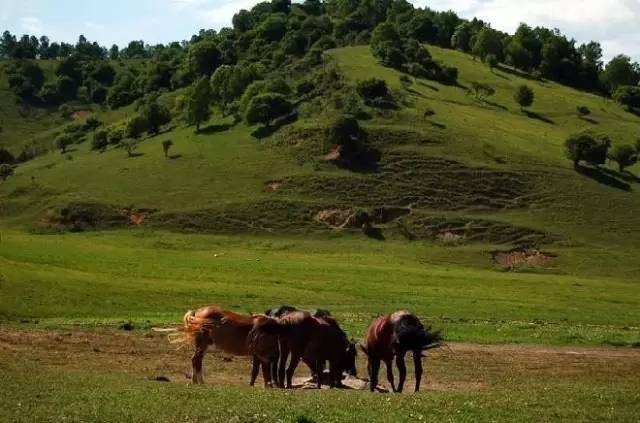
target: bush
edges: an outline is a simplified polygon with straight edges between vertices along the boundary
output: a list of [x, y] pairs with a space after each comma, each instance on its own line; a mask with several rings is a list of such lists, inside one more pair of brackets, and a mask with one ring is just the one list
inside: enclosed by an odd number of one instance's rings
[[408, 76], [403, 74], [398, 78], [400, 78], [400, 82], [403, 87], [408, 90], [413, 84], [413, 79]]
[[106, 150], [109, 143], [108, 134], [107, 130], [100, 130], [95, 133], [92, 140], [91, 146], [93, 150], [102, 151]]
[[327, 132], [327, 138], [330, 143], [348, 148], [357, 148], [360, 143], [359, 141], [362, 135], [362, 131], [356, 118], [350, 115], [342, 115], [334, 120], [329, 126]]
[[471, 90], [475, 97], [480, 100], [483, 100], [495, 94], [495, 89], [492, 87], [490, 85], [478, 82], [471, 82]]
[[361, 81], [357, 84], [357, 89], [358, 93], [366, 102], [370, 102], [376, 99], [380, 98], [389, 97], [389, 91], [386, 82], [383, 80], [375, 78], [365, 80]]
[[590, 115], [591, 114], [591, 110], [587, 107], [585, 106], [578, 106], [576, 109], [577, 113], [579, 117], [583, 118]]
[[155, 101], [152, 101], [144, 106], [141, 112], [141, 117], [146, 123], [147, 130], [152, 134], [158, 134], [162, 126], [171, 122], [171, 114], [168, 108]]
[[108, 140], [109, 144], [114, 145], [118, 145], [123, 140], [124, 136], [124, 130], [121, 128], [112, 128], [108, 133]]
[[493, 72], [495, 68], [499, 66], [499, 60], [496, 55], [492, 54], [490, 54], [485, 57], [485, 61], [490, 68], [492, 72]]
[[7, 150], [3, 148], [0, 148], [0, 164], [13, 164], [15, 161], [15, 157]]
[[439, 73], [441, 78], [438, 78], [439, 82], [440, 82], [446, 85], [453, 85], [457, 83], [458, 76], [459, 72], [456, 67], [448, 66], [442, 66]]
[[533, 104], [535, 95], [532, 89], [526, 85], [522, 85], [517, 88], [514, 98], [516, 102], [520, 105], [522, 111], [525, 107], [529, 107]]
[[14, 169], [12, 165], [4, 163], [5, 164], [0, 164], [0, 178], [3, 182], [4, 181], [14, 173]]
[[120, 144], [120, 145], [127, 153], [128, 157], [133, 157], [137, 148], [138, 144], [137, 140], [133, 138], [127, 138], [123, 140], [122, 140]]
[[139, 115], [130, 119], [127, 123], [125, 129], [125, 137], [137, 139], [148, 129], [148, 125], [146, 121], [143, 116]]
[[600, 165], [606, 162], [608, 150], [611, 144], [610, 140], [606, 136], [598, 137], [588, 133], [583, 133], [570, 136], [565, 142], [565, 151], [568, 158], [573, 161], [574, 167], [578, 168], [580, 161], [585, 161], [593, 165]]
[[635, 148], [629, 145], [622, 145], [614, 148], [609, 155], [610, 159], [618, 164], [620, 172], [623, 172], [626, 167], [633, 166], [638, 160], [638, 154], [635, 149]]

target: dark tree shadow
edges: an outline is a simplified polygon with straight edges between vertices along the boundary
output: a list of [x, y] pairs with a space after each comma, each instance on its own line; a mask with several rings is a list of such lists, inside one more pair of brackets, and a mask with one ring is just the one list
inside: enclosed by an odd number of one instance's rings
[[510, 68], [503, 65], [498, 65], [497, 68], [498, 69], [503, 72], [512, 75], [525, 79], [532, 81], [543, 82], [545, 81], [531, 75], [525, 72], [515, 69]]
[[182, 158], [182, 155], [180, 154], [174, 154], [176, 155], [171, 155], [167, 157], [171, 160], [176, 160]]
[[419, 97], [424, 98], [428, 98], [425, 95], [411, 88], [408, 88], [407, 91], [412, 94]]
[[63, 152], [60, 153], [62, 154], [66, 154], [73, 153], [78, 151], [78, 149], [74, 147], [70, 148], [68, 148]]
[[604, 168], [599, 168], [602, 172], [611, 177], [621, 179], [627, 182], [634, 183], [640, 183], [640, 178], [626, 170], [620, 172], [612, 169]]
[[232, 128], [234, 126], [231, 124], [226, 123], [228, 124], [213, 124], [206, 127], [200, 129], [199, 133], [202, 134], [212, 134], [226, 131]]
[[640, 117], [640, 108], [627, 107], [626, 110], [627, 111], [632, 114], [636, 116]]
[[268, 137], [272, 135], [284, 126], [288, 125], [295, 122], [297, 120], [298, 116], [297, 112], [294, 111], [288, 115], [282, 117], [276, 120], [270, 125], [261, 126], [252, 132], [252, 136], [258, 139], [263, 139]]
[[619, 178], [607, 169], [596, 167], [579, 166], [575, 168], [577, 172], [596, 181], [601, 184], [614, 188], [628, 192], [632, 190], [630, 184]]
[[379, 161], [381, 160], [382, 156], [381, 152], [375, 149], [361, 148], [361, 149], [350, 151], [343, 151], [339, 159], [338, 159], [333, 162], [339, 167], [353, 172], [364, 173], [376, 173], [379, 169]]
[[485, 99], [484, 103], [491, 106], [505, 111], [509, 109], [508, 108], [504, 106], [497, 103], [486, 100]]
[[418, 84], [429, 89], [433, 91], [438, 92], [440, 91], [439, 88], [438, 88], [423, 81], [418, 81]]
[[594, 125], [599, 125], [599, 122], [593, 119], [588, 117], [580, 116], [579, 118], [584, 121]]
[[541, 121], [548, 124], [554, 125], [555, 123], [554, 121], [547, 117], [537, 113], [525, 110], [523, 112], [527, 117]]
[[447, 128], [447, 126], [443, 124], [429, 120], [426, 120], [426, 122], [432, 126], [437, 127], [435, 128], [443, 129], [443, 130]]
[[133, 153], [129, 153], [128, 156], [130, 158], [135, 158], [144, 156], [144, 153], [138, 152], [131, 152]]
[[365, 225], [362, 230], [365, 235], [369, 238], [374, 239], [380, 241], [384, 241], [385, 239], [384, 235], [381, 228], [374, 227], [370, 225]]
[[494, 73], [492, 74], [500, 78], [507, 80], [511, 80], [512, 79], [500, 73], [495, 72], [491, 72]]

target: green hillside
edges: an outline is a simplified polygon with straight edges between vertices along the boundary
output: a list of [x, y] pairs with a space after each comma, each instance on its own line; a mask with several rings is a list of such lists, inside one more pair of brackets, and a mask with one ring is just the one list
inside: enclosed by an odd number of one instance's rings
[[[153, 210], [144, 224], [169, 229], [232, 233], [255, 232], [327, 232], [327, 227], [313, 220], [317, 210], [384, 207], [411, 208], [411, 215], [380, 223], [385, 237], [402, 238], [398, 222], [419, 238], [463, 227], [470, 239], [490, 244], [540, 244], [555, 248], [577, 248], [619, 257], [631, 257], [636, 252], [640, 221], [636, 211], [639, 199], [632, 174], [618, 174], [613, 167], [591, 176], [577, 173], [565, 156], [563, 142], [570, 134], [587, 129], [609, 135], [615, 144], [631, 144], [640, 130], [640, 119], [622, 109], [612, 101], [546, 81], [531, 81], [506, 68], [493, 70], [463, 53], [431, 47], [434, 59], [458, 67], [460, 75], [457, 87], [419, 79], [408, 89], [402, 88], [399, 72], [378, 65], [367, 47], [351, 47], [329, 51], [327, 61], [336, 64], [349, 84], [374, 76], [383, 78], [403, 103], [397, 111], [378, 113], [373, 119], [361, 121], [371, 145], [382, 151], [379, 171], [367, 174], [340, 169], [321, 160], [331, 147], [314, 135], [328, 122], [312, 114], [260, 141], [251, 135], [252, 128], [216, 116], [201, 135], [180, 124], [168, 132], [142, 140], [138, 157], [129, 158], [119, 147], [100, 153], [91, 150], [88, 142], [76, 146], [64, 156], [55, 150], [19, 166], [12, 177], [0, 185], [4, 225], [41, 229], [43, 219], [69, 204], [89, 203], [98, 208]], [[60, 121], [53, 112], [39, 119], [44, 127], [5, 125], [5, 140], [39, 137], [51, 146]], [[513, 99], [516, 87], [525, 83], [533, 87], [537, 98], [528, 115], [521, 111]], [[485, 101], [478, 100], [468, 91], [473, 81], [492, 85], [497, 93]], [[97, 109], [92, 116], [109, 123], [127, 115], [131, 109], [104, 112]], [[590, 271], [603, 271], [599, 260], [584, 264], [579, 257], [574, 264]], [[161, 143], [172, 139], [174, 160], [164, 160]], [[632, 273], [633, 263], [620, 259], [623, 264], [610, 271], [622, 274]], [[579, 117], [575, 110], [578, 105], [593, 110], [587, 121]], [[4, 96], [3, 110], [9, 113], [11, 96]], [[277, 190], [269, 189], [265, 184], [277, 180]], [[432, 116], [423, 116], [426, 109], [433, 110]]]

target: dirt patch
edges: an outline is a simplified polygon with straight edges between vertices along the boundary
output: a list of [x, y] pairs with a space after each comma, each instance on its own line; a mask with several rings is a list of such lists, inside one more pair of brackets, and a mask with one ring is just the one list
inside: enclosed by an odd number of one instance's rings
[[[640, 350], [629, 348], [597, 347], [553, 347], [510, 345], [486, 345], [462, 343], [453, 343], [447, 348], [432, 351], [427, 354], [424, 386], [426, 390], [460, 392], [507, 389], [517, 383], [528, 384], [537, 380], [555, 380], [574, 383], [593, 379], [637, 382], [637, 376], [640, 372]], [[125, 375], [142, 380], [161, 378], [164, 383], [188, 384], [192, 350], [188, 348], [177, 349], [167, 341], [166, 334], [135, 330], [130, 332], [115, 330], [31, 330], [13, 329], [0, 327], [0, 361], [4, 362], [26, 360], [34, 365], [47, 367], [57, 372], [78, 370]], [[248, 387], [250, 368], [250, 360], [245, 357], [234, 357], [212, 350], [205, 359], [205, 379], [208, 385], [228, 385]], [[366, 383], [366, 359], [360, 354], [358, 360], [359, 379], [354, 379], [352, 388], [361, 389]], [[412, 392], [413, 379], [412, 360], [407, 358], [408, 371], [407, 392]], [[298, 381], [307, 381], [310, 376], [307, 367], [302, 364], [296, 374]], [[380, 381], [388, 388], [382, 371]], [[257, 386], [263, 386], [260, 378]]]
[[47, 211], [34, 225], [34, 230], [42, 232], [80, 232], [96, 230], [102, 230], [119, 228], [131, 226], [141, 226], [147, 219], [152, 214], [157, 210], [149, 209], [122, 208], [107, 204], [97, 203], [71, 203], [63, 207], [54, 208]]
[[314, 220], [334, 228], [354, 228], [356, 221], [354, 209], [340, 209], [334, 208], [332, 209], [325, 209], [318, 211], [314, 217]]
[[282, 185], [282, 181], [270, 181], [266, 183], [265, 184], [265, 188], [268, 190], [272, 191], [276, 191], [280, 189]]
[[403, 228], [415, 239], [428, 239], [437, 240], [447, 244], [460, 244], [472, 242], [485, 242], [497, 244], [507, 244], [530, 248], [534, 246], [551, 243], [557, 240], [556, 236], [538, 230], [512, 225], [506, 222], [483, 219], [459, 218], [452, 218], [428, 216], [413, 215], [402, 220]]
[[76, 111], [70, 114], [70, 119], [74, 121], [79, 120], [85, 118], [92, 113], [90, 111], [80, 110], [78, 111]]
[[556, 259], [558, 255], [543, 252], [539, 250], [531, 249], [522, 249], [524, 250], [501, 251], [493, 252], [492, 254], [494, 263], [504, 268], [507, 268], [513, 270], [521, 268], [544, 268], [550, 266]]
[[133, 209], [122, 209], [122, 213], [129, 217], [130, 223], [134, 226], [142, 226], [150, 215], [156, 212], [156, 210], [150, 209]]

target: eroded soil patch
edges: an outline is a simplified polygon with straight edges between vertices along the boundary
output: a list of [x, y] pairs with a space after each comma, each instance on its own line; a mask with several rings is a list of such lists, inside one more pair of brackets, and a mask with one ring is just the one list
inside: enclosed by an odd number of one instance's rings
[[536, 249], [515, 249], [517, 250], [505, 251], [497, 251], [492, 253], [494, 263], [504, 268], [512, 270], [523, 268], [544, 268], [552, 265], [557, 257], [557, 255], [540, 251]]

